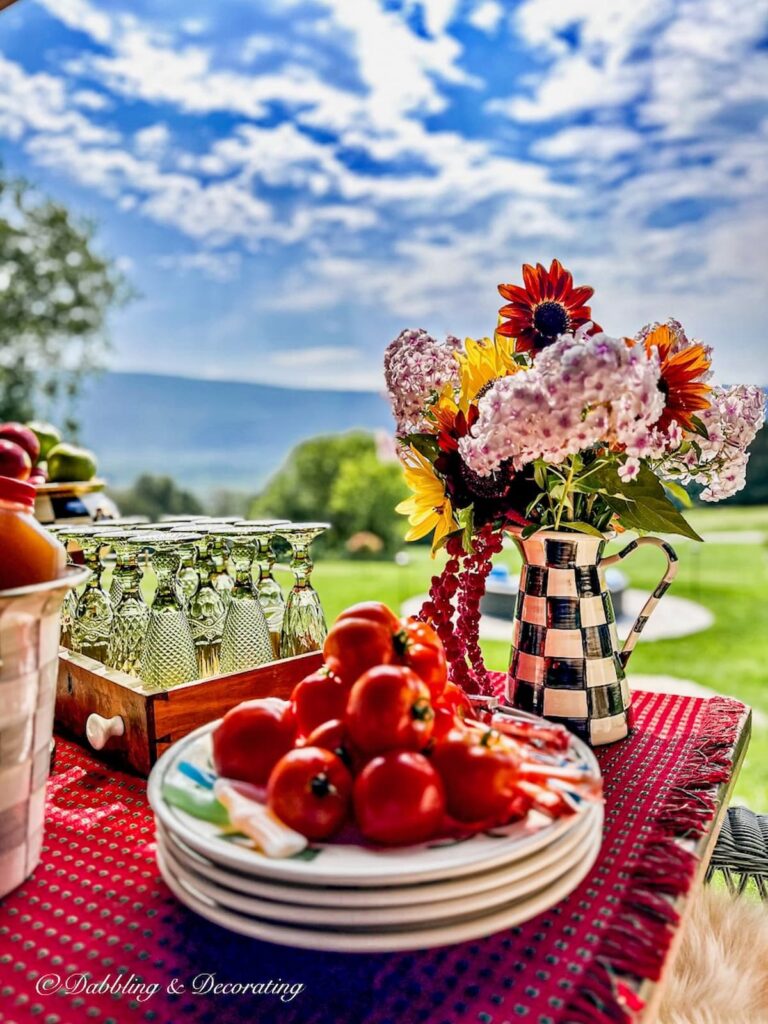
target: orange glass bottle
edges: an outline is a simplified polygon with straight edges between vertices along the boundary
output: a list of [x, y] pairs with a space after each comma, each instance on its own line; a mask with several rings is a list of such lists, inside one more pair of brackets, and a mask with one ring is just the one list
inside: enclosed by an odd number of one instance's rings
[[0, 591], [39, 583], [56, 578], [63, 573], [66, 562], [66, 553], [64, 547], [36, 521], [34, 514], [35, 496], [36, 492], [34, 486], [12, 478], [0, 476]]

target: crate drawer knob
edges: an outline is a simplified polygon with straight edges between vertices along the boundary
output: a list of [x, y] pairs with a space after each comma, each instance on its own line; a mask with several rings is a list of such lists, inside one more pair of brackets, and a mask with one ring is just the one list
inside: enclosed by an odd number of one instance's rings
[[110, 738], [123, 736], [125, 732], [125, 726], [123, 718], [117, 715], [110, 718], [106, 718], [96, 713], [91, 713], [86, 722], [86, 737], [92, 748], [96, 750], [101, 750]]

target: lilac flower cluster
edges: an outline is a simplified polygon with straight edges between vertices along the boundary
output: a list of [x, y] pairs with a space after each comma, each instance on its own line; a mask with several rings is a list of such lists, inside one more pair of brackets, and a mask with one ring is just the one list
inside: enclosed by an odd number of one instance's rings
[[424, 411], [434, 393], [439, 392], [446, 383], [458, 381], [458, 366], [454, 354], [461, 344], [457, 338], [449, 335], [444, 342], [439, 342], [422, 329], [406, 329], [387, 347], [384, 358], [385, 379], [395, 418], [397, 434], [401, 436], [425, 428]]
[[643, 348], [602, 333], [586, 337], [567, 334], [539, 354], [532, 369], [497, 381], [479, 401], [479, 418], [471, 433], [460, 442], [460, 452], [469, 466], [483, 476], [494, 472], [509, 458], [517, 471], [538, 458], [557, 465], [571, 455], [599, 442], [623, 446], [629, 459], [628, 480], [637, 473], [640, 458], [668, 450], [669, 439], [653, 427], [663, 411], [665, 398], [658, 386], [659, 368], [655, 357], [648, 358]]
[[765, 416], [765, 400], [762, 390], [755, 386], [738, 385], [730, 388], [714, 387], [710, 395], [710, 409], [700, 411], [699, 415], [709, 437], [692, 437], [693, 442], [684, 453], [675, 454], [660, 465], [659, 470], [663, 476], [672, 476], [684, 484], [695, 482], [706, 486], [700, 497], [706, 501], [718, 501], [731, 496], [743, 488], [746, 481], [745, 475], [749, 456], [746, 450], [763, 424]]

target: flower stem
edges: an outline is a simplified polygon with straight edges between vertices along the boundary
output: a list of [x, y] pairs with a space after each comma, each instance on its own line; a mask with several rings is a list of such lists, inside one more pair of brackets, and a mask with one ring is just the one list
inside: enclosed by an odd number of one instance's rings
[[565, 482], [561, 498], [556, 511], [554, 526], [555, 530], [559, 529], [566, 501], [572, 486], [575, 475], [575, 459], [572, 458], [570, 464], [568, 475]]

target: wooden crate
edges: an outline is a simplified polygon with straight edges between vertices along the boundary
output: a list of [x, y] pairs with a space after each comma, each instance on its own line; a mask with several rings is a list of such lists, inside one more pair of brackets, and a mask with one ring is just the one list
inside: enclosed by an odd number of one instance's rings
[[55, 719], [57, 728], [79, 741], [88, 749], [94, 749], [88, 733], [93, 737], [103, 724], [90, 716], [122, 720], [122, 735], [112, 735], [96, 754], [110, 763], [146, 776], [157, 759], [171, 744], [196, 728], [221, 716], [232, 707], [244, 700], [268, 696], [287, 698], [296, 683], [322, 665], [322, 654], [318, 652], [273, 662], [257, 668], [180, 685], [168, 690], [146, 687], [137, 679], [119, 671], [110, 669], [89, 657], [60, 648]]

